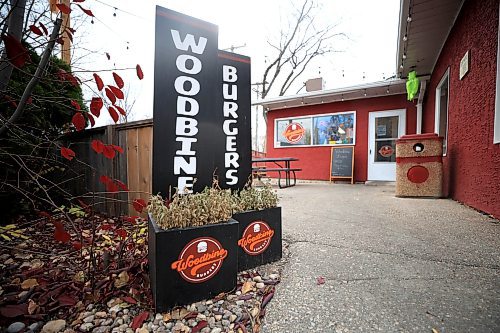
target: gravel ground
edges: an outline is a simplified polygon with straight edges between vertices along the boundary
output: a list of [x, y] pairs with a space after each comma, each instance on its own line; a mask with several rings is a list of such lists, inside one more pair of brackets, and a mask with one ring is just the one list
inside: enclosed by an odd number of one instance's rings
[[451, 200], [394, 198], [394, 186], [371, 186], [302, 182], [295, 187], [279, 190], [283, 212], [283, 234], [289, 245], [290, 256], [274, 299], [268, 307], [262, 333], [307, 332], [434, 332], [500, 332], [500, 222]]

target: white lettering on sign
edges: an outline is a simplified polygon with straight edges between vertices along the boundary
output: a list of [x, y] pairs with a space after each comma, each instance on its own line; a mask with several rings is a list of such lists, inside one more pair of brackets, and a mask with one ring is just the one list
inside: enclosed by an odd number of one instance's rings
[[[177, 187], [180, 193], [193, 193], [193, 185], [197, 169], [197, 162], [196, 151], [192, 145], [197, 142], [198, 126], [198, 121], [194, 118], [200, 111], [199, 103], [195, 98], [201, 89], [200, 83], [195, 78], [187, 75], [196, 75], [201, 72], [203, 68], [201, 60], [195, 56], [190, 54], [180, 54], [176, 60], [176, 67], [178, 71], [186, 75], [179, 75], [174, 82], [174, 87], [177, 93], [177, 112], [175, 135], [176, 133], [176, 142], [181, 142], [181, 149], [176, 151], [173, 162], [173, 169], [174, 175], [178, 175], [177, 182]], [[203, 54], [207, 43], [207, 38], [199, 37], [197, 42], [194, 35], [186, 34], [182, 40], [178, 30], [171, 29], [171, 36], [175, 46], [179, 50], [189, 52], [199, 55]]]
[[236, 137], [238, 134], [237, 120], [238, 116], [237, 112], [238, 108], [238, 104], [232, 101], [238, 101], [236, 81], [238, 80], [237, 71], [235, 67], [227, 65], [223, 65], [223, 108], [224, 121], [223, 124], [223, 131], [226, 136], [226, 149], [224, 165], [226, 170], [226, 185], [236, 185], [239, 179], [238, 178], [237, 173], [239, 165], [239, 153], [237, 152]]

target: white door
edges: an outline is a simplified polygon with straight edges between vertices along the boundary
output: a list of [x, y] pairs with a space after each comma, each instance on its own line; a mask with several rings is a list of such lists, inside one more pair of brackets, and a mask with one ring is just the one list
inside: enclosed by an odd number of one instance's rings
[[369, 112], [368, 152], [368, 180], [395, 181], [396, 175], [396, 140], [400, 137], [405, 134], [406, 122], [406, 109], [375, 112]]

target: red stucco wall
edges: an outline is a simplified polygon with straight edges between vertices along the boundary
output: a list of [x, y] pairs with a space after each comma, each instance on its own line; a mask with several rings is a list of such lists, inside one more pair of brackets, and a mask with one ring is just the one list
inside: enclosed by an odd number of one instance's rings
[[[445, 179], [444, 184], [444, 193], [456, 200], [500, 218], [500, 144], [493, 144], [497, 50], [498, 8], [498, 0], [466, 0], [442, 50], [432, 74], [424, 106], [423, 125], [423, 132], [434, 132], [435, 96], [435, 89], [449, 66], [450, 70], [450, 83], [448, 133], [448, 152], [444, 160]], [[469, 49], [469, 73], [459, 81], [459, 68], [460, 60]]]
[[297, 178], [301, 179], [316, 180], [329, 180], [331, 147], [298, 147], [274, 148], [274, 122], [276, 118], [281, 118], [348, 111], [356, 111], [355, 174], [355, 181], [367, 181], [368, 133], [369, 112], [400, 109], [406, 109], [406, 134], [414, 134], [416, 126], [416, 108], [414, 104], [406, 101], [406, 95], [394, 95], [381, 97], [307, 106], [277, 110], [272, 110], [268, 113], [267, 130], [267, 157], [295, 157], [301, 160], [297, 162], [293, 162], [292, 167], [297, 167], [302, 168], [302, 171], [297, 173]]

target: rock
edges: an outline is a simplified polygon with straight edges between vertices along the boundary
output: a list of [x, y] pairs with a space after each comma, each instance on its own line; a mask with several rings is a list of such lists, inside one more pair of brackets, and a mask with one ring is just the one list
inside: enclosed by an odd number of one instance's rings
[[95, 317], [94, 315], [91, 315], [83, 319], [84, 324], [85, 323], [89, 323], [94, 321]]
[[237, 316], [233, 314], [231, 314], [229, 318], [230, 322], [234, 322], [237, 318]]
[[214, 316], [216, 321], [220, 321], [221, 320], [223, 316], [221, 315], [216, 315]]
[[210, 328], [208, 327], [203, 328], [200, 332], [201, 333], [210, 333]]
[[213, 301], [211, 300], [207, 300], [205, 303], [205, 305], [209, 305], [213, 304]]
[[129, 313], [129, 309], [124, 309], [123, 312], [123, 314], [128, 314]]
[[70, 328], [68, 328], [64, 330], [63, 333], [76, 333], [76, 331]]
[[255, 282], [259, 283], [263, 281], [261, 276], [258, 275], [254, 277], [253, 280]]
[[192, 319], [189, 319], [187, 324], [189, 325], [187, 326], [193, 327], [197, 325], [198, 324], [196, 320]]
[[218, 328], [213, 328], [211, 331], [211, 333], [221, 333], [222, 331], [222, 329], [217, 327]]
[[116, 319], [114, 324], [118, 326], [120, 326], [124, 324], [124, 322], [122, 318], [118, 318]]
[[242, 306], [244, 304], [244, 300], [239, 300], [237, 301], [236, 302], [237, 307], [238, 306]]
[[269, 277], [270, 279], [275, 280], [279, 279], [279, 275], [277, 274], [270, 274]]
[[9, 333], [17, 333], [24, 329], [26, 325], [24, 323], [20, 322], [15, 322], [8, 326], [7, 331]]
[[262, 282], [260, 282], [256, 284], [256, 288], [259, 289], [261, 289], [265, 287], [265, 284]]
[[206, 320], [207, 316], [206, 318], [206, 315], [199, 313], [196, 318], [197, 321], [201, 321]]
[[121, 311], [121, 306], [118, 304], [114, 306], [109, 309], [109, 312], [112, 313], [116, 313], [120, 311]]
[[128, 328], [124, 331], [127, 333], [134, 333], [134, 330], [132, 328]]
[[230, 321], [228, 320], [222, 320], [222, 324], [224, 327], [228, 327], [230, 325]]
[[165, 324], [165, 328], [168, 330], [173, 329], [171, 328], [175, 325], [171, 322], [169, 322]]
[[146, 328], [143, 328], [139, 329], [138, 333], [149, 333], [148, 329]]
[[207, 322], [209, 327], [212, 328], [215, 326], [215, 321], [216, 321], [214, 317], [209, 317], [211, 318], [208, 318]]
[[159, 313], [155, 315], [155, 320], [161, 321], [162, 319], [163, 321], [163, 315], [160, 313]]
[[205, 312], [207, 310], [207, 306], [203, 304], [200, 303], [196, 305], [196, 310], [199, 312]]
[[31, 324], [28, 328], [28, 332], [38, 332], [43, 325], [43, 322], [38, 322]]
[[87, 311], [91, 311], [94, 307], [94, 305], [93, 304], [89, 304], [86, 309]]
[[84, 332], [90, 332], [94, 326], [93, 323], [89, 322], [87, 322], [80, 325], [79, 329]]
[[236, 295], [239, 295], [237, 296], [241, 295], [242, 292], [239, 290], [237, 292], [236, 290]]
[[92, 333], [106, 333], [111, 331], [111, 330], [110, 326], [99, 326], [101, 327], [97, 327], [92, 330]]
[[111, 318], [106, 319], [104, 322], [101, 323], [102, 326], [109, 326], [113, 324], [113, 319]]
[[107, 318], [108, 314], [106, 312], [102, 311], [98, 312], [96, 312], [95, 315], [95, 317], [100, 318]]
[[59, 320], [53, 320], [46, 323], [43, 327], [41, 332], [44, 333], [55, 333], [63, 331], [66, 325], [66, 321], [61, 319]]

